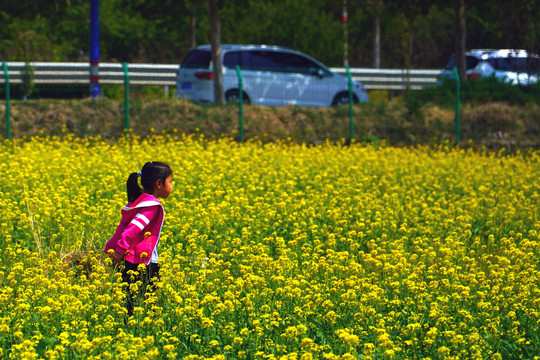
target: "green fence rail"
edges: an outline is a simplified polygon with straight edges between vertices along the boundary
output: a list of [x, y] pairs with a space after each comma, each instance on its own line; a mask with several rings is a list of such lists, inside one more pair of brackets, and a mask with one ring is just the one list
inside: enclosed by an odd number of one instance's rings
[[128, 65], [127, 63], [123, 63], [124, 81], [124, 132], [127, 134], [129, 131], [130, 126], [129, 109], [129, 76]]
[[349, 66], [346, 66], [346, 70], [348, 81], [348, 95], [349, 103], [348, 101], [349, 115], [349, 142], [351, 142], [355, 139], [354, 128], [354, 116], [353, 103], [354, 105], [353, 98], [353, 84], [351, 72]]
[[236, 69], [236, 71], [238, 79], [238, 103], [239, 113], [238, 111], [239, 117], [239, 140], [240, 142], [244, 142], [244, 118], [243, 111], [244, 101], [243, 96], [244, 98], [243, 80], [242, 73], [240, 68], [237, 64]]
[[8, 68], [6, 62], [3, 62], [3, 70], [5, 81], [5, 97], [6, 101], [5, 110], [6, 132], [6, 138], [11, 141], [11, 105], [10, 92], [11, 94], [10, 87], [10, 81]]
[[456, 85], [455, 88], [456, 88], [455, 99], [455, 130], [456, 144], [459, 145], [460, 143], [460, 90], [461, 84], [457, 68], [455, 67], [454, 66], [453, 71], [454, 77]]

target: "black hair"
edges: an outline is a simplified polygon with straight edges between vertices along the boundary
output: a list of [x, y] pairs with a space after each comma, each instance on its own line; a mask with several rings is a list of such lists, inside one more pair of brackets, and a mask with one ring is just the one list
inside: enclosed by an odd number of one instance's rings
[[[172, 173], [172, 169], [166, 163], [158, 162], [147, 162], [139, 173], [135, 172], [130, 174], [127, 181], [127, 190], [128, 202], [133, 202], [144, 192], [152, 194], [154, 190], [154, 185], [157, 180], [162, 180], [163, 184]], [[143, 188], [142, 190], [138, 183], [139, 175], [141, 178], [141, 184]]]

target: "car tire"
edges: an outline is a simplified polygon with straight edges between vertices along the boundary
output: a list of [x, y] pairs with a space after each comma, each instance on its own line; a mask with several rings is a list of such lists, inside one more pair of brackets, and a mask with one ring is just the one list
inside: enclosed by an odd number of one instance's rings
[[[239, 90], [237, 89], [232, 89], [227, 91], [225, 95], [225, 99], [226, 103], [237, 103], [239, 99]], [[244, 91], [242, 95], [243, 100], [243, 104], [250, 104], [250, 100], [248, 95], [247, 95]]]
[[[339, 92], [334, 98], [332, 102], [332, 106], [339, 106], [348, 105], [349, 103], [349, 93], [347, 92]], [[353, 104], [357, 104], [359, 101], [355, 94], [353, 94]]]

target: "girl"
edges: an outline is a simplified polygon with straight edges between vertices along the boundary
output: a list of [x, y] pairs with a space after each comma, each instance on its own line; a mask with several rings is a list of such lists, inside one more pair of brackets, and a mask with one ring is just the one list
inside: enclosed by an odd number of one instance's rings
[[[172, 190], [172, 171], [167, 164], [159, 162], [147, 162], [140, 172], [130, 174], [127, 183], [128, 204], [122, 210], [122, 218], [112, 238], [107, 242], [104, 252], [110, 256], [115, 266], [123, 261], [122, 280], [128, 284], [127, 307], [129, 317], [133, 314], [134, 299], [133, 292], [137, 292], [137, 298], [142, 299], [152, 279], [157, 279], [159, 274], [158, 255], [158, 243], [164, 220], [164, 210], [158, 198], [167, 198]], [[129, 286], [141, 280], [142, 284], [136, 291], [136, 286]], [[139, 187], [138, 182], [139, 176], [144, 190]]]

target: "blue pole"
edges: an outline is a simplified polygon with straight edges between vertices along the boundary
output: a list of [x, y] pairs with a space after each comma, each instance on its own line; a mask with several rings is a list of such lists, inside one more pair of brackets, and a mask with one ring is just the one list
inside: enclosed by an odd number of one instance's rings
[[90, 24], [90, 95], [93, 99], [100, 97], [99, 70], [99, 0], [91, 0], [90, 9], [90, 17], [91, 15]]

